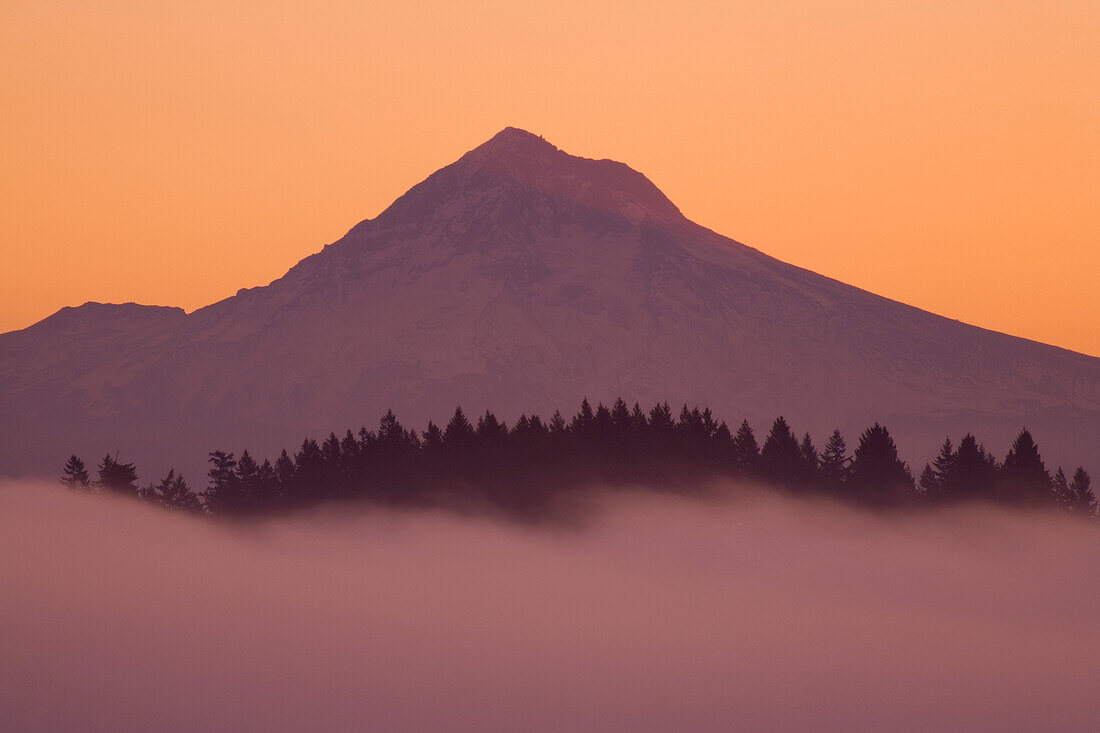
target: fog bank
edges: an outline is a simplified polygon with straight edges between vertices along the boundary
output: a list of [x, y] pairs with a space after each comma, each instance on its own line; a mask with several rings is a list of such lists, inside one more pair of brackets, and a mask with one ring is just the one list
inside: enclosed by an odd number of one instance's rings
[[54, 486], [0, 484], [0, 726], [8, 730], [92, 731], [165, 730], [935, 730], [1088, 730], [1098, 721], [1100, 531], [1073, 518], [972, 507], [918, 516], [877, 516], [825, 503], [804, 503], [769, 495], [724, 502], [653, 496], [616, 497], [585, 527], [527, 527], [443, 514], [358, 510], [236, 526], [173, 515], [125, 500], [68, 493]]

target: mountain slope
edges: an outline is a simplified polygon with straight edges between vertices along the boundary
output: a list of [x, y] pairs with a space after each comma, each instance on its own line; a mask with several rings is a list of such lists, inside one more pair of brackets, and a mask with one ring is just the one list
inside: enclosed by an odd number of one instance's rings
[[307, 433], [371, 424], [390, 406], [406, 424], [422, 428], [427, 419], [444, 420], [458, 403], [513, 419], [522, 411], [572, 411], [581, 398], [706, 403], [729, 420], [749, 417], [761, 432], [779, 412], [821, 441], [835, 425], [854, 435], [873, 419], [888, 423], [911, 460], [925, 460], [944, 435], [974, 431], [999, 453], [1023, 424], [1034, 431], [1051, 459], [1081, 462], [1100, 454], [1100, 360], [937, 317], [783, 263], [692, 223], [645, 177], [619, 162], [576, 159], [530, 133], [509, 128], [411, 189], [377, 218], [363, 222], [268, 286], [251, 289], [187, 315], [178, 310], [92, 304], [65, 310], [23, 331], [0, 335], [0, 422], [12, 437], [0, 450], [0, 473], [52, 472], [70, 451], [89, 458], [116, 449], [154, 469], [191, 459], [194, 468], [213, 447], [271, 451], [296, 444]]

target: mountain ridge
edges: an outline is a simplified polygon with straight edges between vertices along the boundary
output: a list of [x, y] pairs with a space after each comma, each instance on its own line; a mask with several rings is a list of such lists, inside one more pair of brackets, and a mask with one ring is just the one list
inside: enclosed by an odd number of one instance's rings
[[[972, 431], [996, 444], [1027, 423], [1041, 440], [1064, 445], [1066, 456], [1095, 455], [1100, 431], [1100, 359], [947, 319], [791, 265], [689, 221], [646, 177], [625, 164], [574, 157], [531, 133], [507, 128], [407, 191], [378, 216], [363, 221], [265, 287], [251, 288], [192, 312], [90, 310], [86, 313], [122, 315], [119, 333], [81, 336], [79, 348], [53, 343], [35, 326], [0, 336], [0, 415], [20, 415], [31, 426], [26, 435], [51, 436], [50, 421], [73, 421], [72, 448], [53, 447], [53, 457], [113, 436], [125, 450], [137, 418], [170, 421], [172, 436], [136, 435], [133, 450], [170, 463], [168, 444], [201, 455], [215, 447], [267, 451], [292, 446], [308, 433], [369, 424], [390, 406], [413, 426], [445, 418], [457, 403], [515, 420], [519, 410], [568, 411], [583, 398], [707, 403], [726, 419], [751, 418], [760, 431], [780, 412], [821, 441], [838, 424], [850, 435], [876, 419], [895, 429], [906, 455], [918, 460], [946, 434]], [[31, 462], [0, 451], [0, 474], [45, 461], [43, 452]], [[44, 418], [34, 418], [33, 398], [45, 401]]]

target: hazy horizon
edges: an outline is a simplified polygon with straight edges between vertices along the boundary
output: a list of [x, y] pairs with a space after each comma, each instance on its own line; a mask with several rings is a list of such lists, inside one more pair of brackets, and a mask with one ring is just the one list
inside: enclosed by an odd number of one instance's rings
[[732, 499], [690, 500], [651, 494], [603, 499], [585, 521], [529, 526], [432, 512], [325, 510], [295, 518], [235, 525], [171, 514], [119, 498], [78, 494], [51, 485], [0, 483], [0, 583], [6, 594], [0, 609], [0, 703], [12, 728], [22, 730], [363, 730], [730, 730], [930, 730], [1085, 730], [1096, 721], [1091, 681], [1100, 649], [1095, 559], [1100, 540], [1094, 525], [1052, 514], [976, 507], [884, 517], [833, 504], [744, 491]]

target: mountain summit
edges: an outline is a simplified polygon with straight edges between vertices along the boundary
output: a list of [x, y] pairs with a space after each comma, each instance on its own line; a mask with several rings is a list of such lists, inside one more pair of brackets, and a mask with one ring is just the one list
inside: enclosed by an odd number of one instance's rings
[[51, 473], [73, 451], [88, 458], [118, 449], [153, 471], [191, 458], [197, 471], [207, 451], [217, 447], [270, 454], [311, 434], [372, 424], [389, 407], [409, 426], [446, 418], [457, 404], [514, 420], [521, 410], [572, 410], [581, 399], [707, 404], [727, 420], [749, 419], [762, 431], [778, 413], [819, 440], [838, 425], [850, 438], [875, 419], [889, 426], [912, 461], [927, 459], [945, 434], [975, 433], [1002, 454], [1013, 434], [1026, 423], [1055, 461], [1080, 462], [1100, 452], [1100, 360], [947, 320], [781, 262], [690, 222], [644, 175], [619, 162], [574, 157], [527, 131], [507, 128], [408, 191], [377, 217], [357, 224], [341, 239], [302, 261], [280, 279], [191, 313], [90, 304], [0, 338], [0, 421], [9, 438], [0, 449], [0, 474]]
[[635, 225], [647, 219], [671, 225], [684, 220], [676, 206], [643, 175], [621, 163], [609, 160], [594, 160], [568, 155], [542, 138], [510, 126], [416, 186], [398, 200], [377, 219], [381, 225], [413, 224], [426, 218], [435, 218], [449, 203], [457, 207], [447, 211], [460, 216], [468, 212], [456, 210], [459, 205], [482, 206], [489, 204], [501, 206], [504, 215], [522, 215], [531, 223], [549, 223], [551, 219], [577, 217], [594, 223], [602, 219], [604, 225], [625, 222]]

